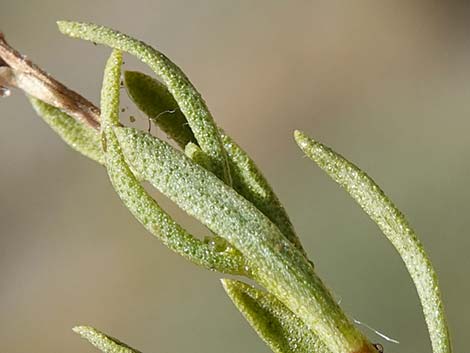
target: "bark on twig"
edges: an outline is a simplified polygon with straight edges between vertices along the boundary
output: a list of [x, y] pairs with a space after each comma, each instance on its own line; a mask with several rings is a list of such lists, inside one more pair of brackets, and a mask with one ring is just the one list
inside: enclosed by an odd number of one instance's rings
[[14, 87], [21, 89], [27, 94], [43, 101], [61, 110], [82, 122], [86, 123], [96, 129], [99, 129], [100, 111], [95, 105], [77, 93], [69, 89], [33, 63], [23, 55], [22, 55], [7, 43], [2, 33], [0, 33], [0, 92], [9, 92], [5, 90]]

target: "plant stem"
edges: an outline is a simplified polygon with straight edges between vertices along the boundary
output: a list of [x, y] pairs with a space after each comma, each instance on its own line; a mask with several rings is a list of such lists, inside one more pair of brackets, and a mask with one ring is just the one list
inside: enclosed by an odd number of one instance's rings
[[52, 77], [14, 49], [7, 43], [2, 33], [0, 33], [0, 87], [15, 87], [20, 89], [28, 95], [38, 99], [60, 109], [78, 120], [87, 124], [99, 130], [99, 124], [100, 110], [89, 101], [77, 93], [69, 89], [64, 85]]
[[[260, 255], [266, 271], [256, 273], [255, 279], [269, 290], [274, 290], [278, 296], [288, 302], [290, 309], [303, 318], [307, 318], [306, 323], [309, 329], [317, 328], [320, 337], [333, 353], [377, 353], [374, 347], [350, 321], [334, 300], [303, 255], [273, 226], [264, 233], [269, 246], [263, 251], [259, 248], [256, 254]], [[7, 44], [0, 34], [0, 59], [7, 65], [0, 66], [0, 86], [15, 87], [19, 88], [27, 94], [32, 96], [62, 110], [79, 121], [89, 125], [96, 129], [100, 129], [100, 110], [90, 102], [54, 79]], [[292, 283], [286, 278], [274, 278], [273, 273], [287, 273], [291, 275]], [[269, 244], [270, 236], [275, 233], [280, 242]], [[269, 259], [270, 256], [279, 260], [273, 268], [269, 271], [272, 264]], [[291, 289], [297, 289], [296, 297], [292, 299]], [[249, 245], [245, 244], [248, 252], [252, 250]], [[247, 229], [247, 234], [254, 236], [251, 231]], [[261, 257], [268, 254], [266, 259]], [[299, 261], [292, 261], [293, 257]]]

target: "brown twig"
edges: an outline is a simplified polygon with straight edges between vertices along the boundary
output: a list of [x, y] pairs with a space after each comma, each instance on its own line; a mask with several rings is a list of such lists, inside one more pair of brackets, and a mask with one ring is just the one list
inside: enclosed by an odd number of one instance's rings
[[100, 110], [92, 103], [77, 93], [69, 89], [64, 85], [52, 77], [14, 49], [7, 43], [2, 33], [0, 33], [0, 89], [15, 87], [23, 90], [26, 94], [41, 100], [61, 110], [82, 122], [86, 123], [96, 129], [99, 129], [100, 123]]

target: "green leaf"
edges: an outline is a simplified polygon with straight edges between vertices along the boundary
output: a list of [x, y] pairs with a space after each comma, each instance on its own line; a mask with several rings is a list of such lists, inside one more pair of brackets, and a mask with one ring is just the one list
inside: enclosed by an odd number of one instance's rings
[[202, 97], [179, 67], [172, 62], [160, 52], [146, 44], [129, 36], [109, 28], [92, 24], [64, 21], [58, 21], [58, 27], [61, 32], [72, 37], [87, 40], [121, 50], [135, 56], [148, 65], [162, 80], [175, 99], [181, 111], [187, 120], [201, 149], [210, 156], [214, 165], [212, 169], [219, 177], [230, 185], [231, 177], [226, 154], [221, 141], [218, 129]]
[[[191, 137], [191, 131], [184, 116], [177, 110], [174, 114], [168, 115], [161, 114], [178, 106], [164, 85], [153, 78], [140, 72], [126, 72], [125, 84], [130, 97], [138, 107], [149, 117], [162, 115], [162, 119], [156, 119], [156, 124], [181, 146], [185, 148], [186, 154], [197, 163], [211, 171], [210, 157], [195, 145]], [[287, 214], [271, 187], [255, 163], [242, 148], [221, 129], [219, 129], [223, 145], [227, 155], [232, 177], [232, 184], [234, 189], [251, 202], [269, 218], [293, 244], [305, 254], [299, 239], [296, 234]], [[162, 120], [165, 115], [169, 119]]]
[[232, 174], [233, 184], [234, 189], [257, 207], [265, 215], [274, 223], [288, 240], [307, 257], [305, 252], [290, 220], [284, 208], [268, 182], [253, 160], [249, 156], [235, 141], [221, 129], [221, 136], [228, 158]]
[[173, 97], [166, 87], [159, 81], [149, 76], [139, 72], [133, 71], [124, 71], [124, 85], [129, 96], [134, 103], [156, 124], [183, 149], [189, 142], [197, 143], [186, 118], [182, 113]]
[[243, 315], [257, 333], [275, 353], [331, 353], [316, 336], [312, 333], [299, 318], [294, 315], [289, 309], [272, 295], [268, 293], [236, 280], [222, 279], [223, 285], [228, 295], [232, 300], [237, 308]]
[[95, 347], [104, 353], [140, 353], [139, 351], [132, 348], [123, 343], [116, 339], [103, 333], [92, 327], [86, 326], [78, 326], [73, 328], [73, 331], [78, 334], [83, 338], [87, 340]]
[[[122, 60], [122, 51], [114, 49], [112, 52], [106, 64], [104, 73], [102, 89], [101, 90], [101, 130], [102, 138], [109, 134], [113, 135], [111, 127], [120, 125], [119, 124], [120, 84]], [[109, 159], [107, 155], [105, 159]], [[106, 149], [104, 149], [104, 150], [106, 154]]]
[[309, 157], [335, 181], [347, 191], [377, 225], [394, 246], [403, 260], [416, 287], [422, 305], [425, 318], [427, 324], [434, 353], [451, 353], [451, 348], [449, 334], [436, 273], [425, 251], [416, 234], [404, 216], [371, 178], [359, 168], [328, 147], [312, 139], [303, 133], [296, 130], [295, 138], [299, 146], [305, 153]]
[[78, 121], [62, 111], [35, 98], [29, 97], [30, 102], [38, 115], [71, 147], [82, 154], [101, 164], [104, 164], [104, 156], [101, 147], [99, 134], [95, 129]]
[[146, 191], [136, 178], [124, 159], [112, 127], [119, 126], [119, 94], [120, 66], [122, 59], [118, 51], [114, 51], [107, 63], [103, 83], [101, 104], [102, 136], [104, 147], [107, 171], [114, 188], [125, 205], [150, 233], [160, 238], [165, 245], [189, 260], [208, 269], [233, 274], [247, 274], [247, 268], [244, 260], [240, 253], [233, 248], [221, 250], [211, 243], [205, 243], [191, 235], [170, 217]]
[[224, 238], [244, 255], [247, 262], [252, 270], [253, 278], [281, 301], [310, 327], [333, 352], [348, 353], [358, 351], [368, 344], [362, 335], [345, 316], [301, 252], [292, 245], [272, 222], [252, 204], [212, 174], [166, 143], [146, 133], [130, 128], [115, 127], [114, 129], [126, 161], [157, 189], [177, 204], [180, 208], [200, 221], [216, 234]]
[[185, 154], [192, 160], [204, 168], [208, 170], [210, 170], [210, 158], [195, 144], [191, 142], [188, 142], [184, 149]]

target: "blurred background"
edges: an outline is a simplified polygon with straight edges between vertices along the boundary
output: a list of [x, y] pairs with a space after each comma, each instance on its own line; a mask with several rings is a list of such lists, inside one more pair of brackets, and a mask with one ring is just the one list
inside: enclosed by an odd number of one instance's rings
[[[300, 129], [334, 148], [368, 172], [383, 187], [416, 228], [439, 274], [456, 353], [465, 351], [470, 322], [469, 239], [470, 115], [470, 14], [467, 1], [211, 1], [114, 1], [2, 0], [0, 26], [10, 43], [66, 84], [98, 103], [103, 66], [110, 50], [64, 37], [55, 28], [56, 19], [91, 21], [118, 28], [159, 48], [183, 68], [203, 95], [218, 122], [255, 158], [285, 205], [321, 277], [335, 293], [349, 315], [402, 342], [396, 346], [365, 330], [373, 342], [383, 343], [387, 352], [431, 352], [417, 295], [402, 262], [384, 236], [351, 199], [298, 150], [292, 138], [293, 129]], [[20, 91], [0, 102], [0, 340], [3, 352], [96, 352], [71, 331], [72, 325], [90, 324], [145, 352], [269, 352], [224, 294], [218, 275], [196, 267], [174, 254], [146, 232], [119, 202], [107, 179], [104, 169], [71, 150], [36, 116]], [[204, 228], [180, 212], [160, 195], [157, 199], [192, 231], [203, 236]], [[123, 97], [124, 121], [132, 114], [145, 120]], [[149, 70], [128, 56], [124, 69]]]

